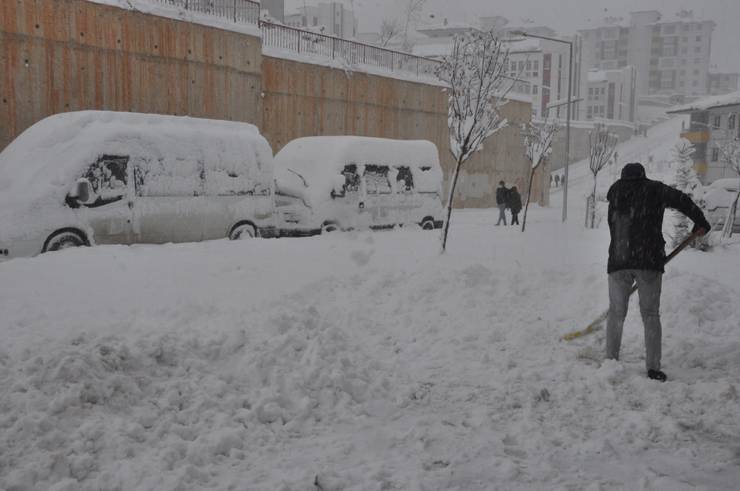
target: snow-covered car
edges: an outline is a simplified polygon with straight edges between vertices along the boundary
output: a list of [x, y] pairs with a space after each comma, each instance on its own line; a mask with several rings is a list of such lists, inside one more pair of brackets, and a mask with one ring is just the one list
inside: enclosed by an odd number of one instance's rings
[[79, 245], [185, 242], [229, 237], [233, 239], [251, 236], [275, 236], [277, 232], [274, 204], [274, 182], [271, 147], [255, 126], [244, 123], [172, 116], [101, 111], [83, 111], [58, 114], [40, 121], [23, 132], [0, 155], [0, 253], [1, 257], [27, 256]]
[[440, 228], [443, 224], [442, 189], [442, 174], [437, 147], [432, 142], [345, 136], [301, 138], [291, 141], [275, 156], [276, 202], [281, 235], [312, 235], [327, 231], [363, 228], [388, 228], [396, 225], [417, 224], [426, 229]]
[[[740, 184], [740, 178], [724, 178], [716, 180], [706, 187], [699, 200], [702, 207], [707, 213], [707, 218], [715, 229], [723, 227], [729, 208], [733, 203], [737, 195]], [[733, 231], [740, 232], [740, 219], [736, 219], [733, 229]]]

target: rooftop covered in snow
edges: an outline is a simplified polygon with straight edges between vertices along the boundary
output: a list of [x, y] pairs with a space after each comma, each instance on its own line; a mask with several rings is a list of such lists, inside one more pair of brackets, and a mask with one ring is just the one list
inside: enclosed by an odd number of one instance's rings
[[669, 114], [685, 114], [702, 111], [705, 111], [716, 108], [729, 106], [740, 105], [740, 91], [728, 94], [703, 98], [699, 99], [688, 104], [677, 106], [668, 111]]

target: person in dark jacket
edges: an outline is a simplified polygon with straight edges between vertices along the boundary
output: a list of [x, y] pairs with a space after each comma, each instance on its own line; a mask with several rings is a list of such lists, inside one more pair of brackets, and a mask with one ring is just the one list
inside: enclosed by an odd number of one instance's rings
[[508, 196], [508, 206], [511, 212], [512, 217], [511, 220], [511, 225], [519, 225], [518, 215], [522, 209], [522, 205], [521, 196], [518, 192], [517, 188], [518, 187], [514, 186], [509, 189]]
[[702, 235], [711, 229], [700, 208], [685, 194], [661, 182], [647, 179], [644, 167], [637, 162], [624, 166], [620, 179], [612, 185], [608, 192], [608, 222], [611, 236], [608, 263], [610, 307], [607, 322], [606, 359], [619, 359], [623, 325], [627, 312], [628, 302], [633, 283], [637, 285], [640, 309], [645, 331], [646, 364], [648, 378], [664, 381], [668, 378], [661, 370], [661, 342], [662, 330], [659, 313], [662, 278], [666, 256], [662, 228], [664, 209], [671, 208], [679, 211], [694, 221], [694, 231]]
[[509, 190], [505, 187], [505, 183], [503, 180], [499, 182], [499, 186], [496, 191], [496, 203], [499, 209], [499, 218], [496, 225], [499, 226], [503, 220], [504, 227], [507, 225], [506, 221], [506, 217], [505, 210], [507, 206], [508, 200], [508, 196]]

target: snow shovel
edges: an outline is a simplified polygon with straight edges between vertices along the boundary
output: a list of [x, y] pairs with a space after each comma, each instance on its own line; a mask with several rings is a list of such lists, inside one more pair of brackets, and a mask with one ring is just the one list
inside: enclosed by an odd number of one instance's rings
[[[560, 340], [569, 341], [582, 337], [600, 330], [603, 326], [603, 324], [607, 318], [609, 310], [607, 309], [585, 328], [585, 329], [568, 333], [562, 336]], [[665, 262], [667, 264], [677, 255], [701, 235], [697, 232], [694, 232], [687, 238], [668, 255]], [[630, 297], [637, 289], [637, 284], [635, 283], [630, 292]]]

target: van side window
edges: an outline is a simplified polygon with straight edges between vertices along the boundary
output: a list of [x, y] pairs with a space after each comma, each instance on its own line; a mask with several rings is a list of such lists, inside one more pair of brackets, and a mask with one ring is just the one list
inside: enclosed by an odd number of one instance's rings
[[366, 191], [368, 195], [379, 194], [390, 194], [392, 190], [388, 177], [389, 170], [388, 166], [371, 165], [367, 165], [365, 169], [364, 180], [365, 178]]
[[405, 166], [397, 167], [397, 173], [396, 178], [397, 182], [396, 187], [398, 193], [404, 193], [413, 191], [414, 185], [413, 180], [413, 176], [409, 167]]
[[121, 200], [127, 195], [127, 165], [130, 157], [124, 156], [101, 155], [96, 162], [89, 167], [84, 176], [91, 184], [93, 191], [97, 197], [95, 201], [87, 206], [90, 207], [98, 207]]
[[244, 196], [248, 195], [261, 196], [267, 196], [271, 192], [269, 187], [261, 184], [262, 179], [257, 169], [252, 168], [250, 164], [246, 162], [241, 163], [237, 161], [226, 161], [218, 159], [213, 159], [205, 163], [205, 194], [209, 196]]
[[357, 172], [357, 164], [348, 164], [347, 166], [346, 164], [342, 173], [345, 178], [344, 192], [358, 192], [360, 185], [360, 177]]
[[344, 176], [345, 181], [340, 192], [333, 190], [331, 192], [332, 199], [341, 198], [345, 197], [347, 193], [354, 193], [358, 192], [360, 185], [360, 178], [357, 172], [357, 164], [347, 164], [340, 175]]
[[175, 197], [200, 196], [204, 194], [204, 165], [202, 159], [194, 157], [184, 157], [166, 156], [157, 158], [145, 158], [136, 162], [134, 170], [136, 195], [140, 197]]

